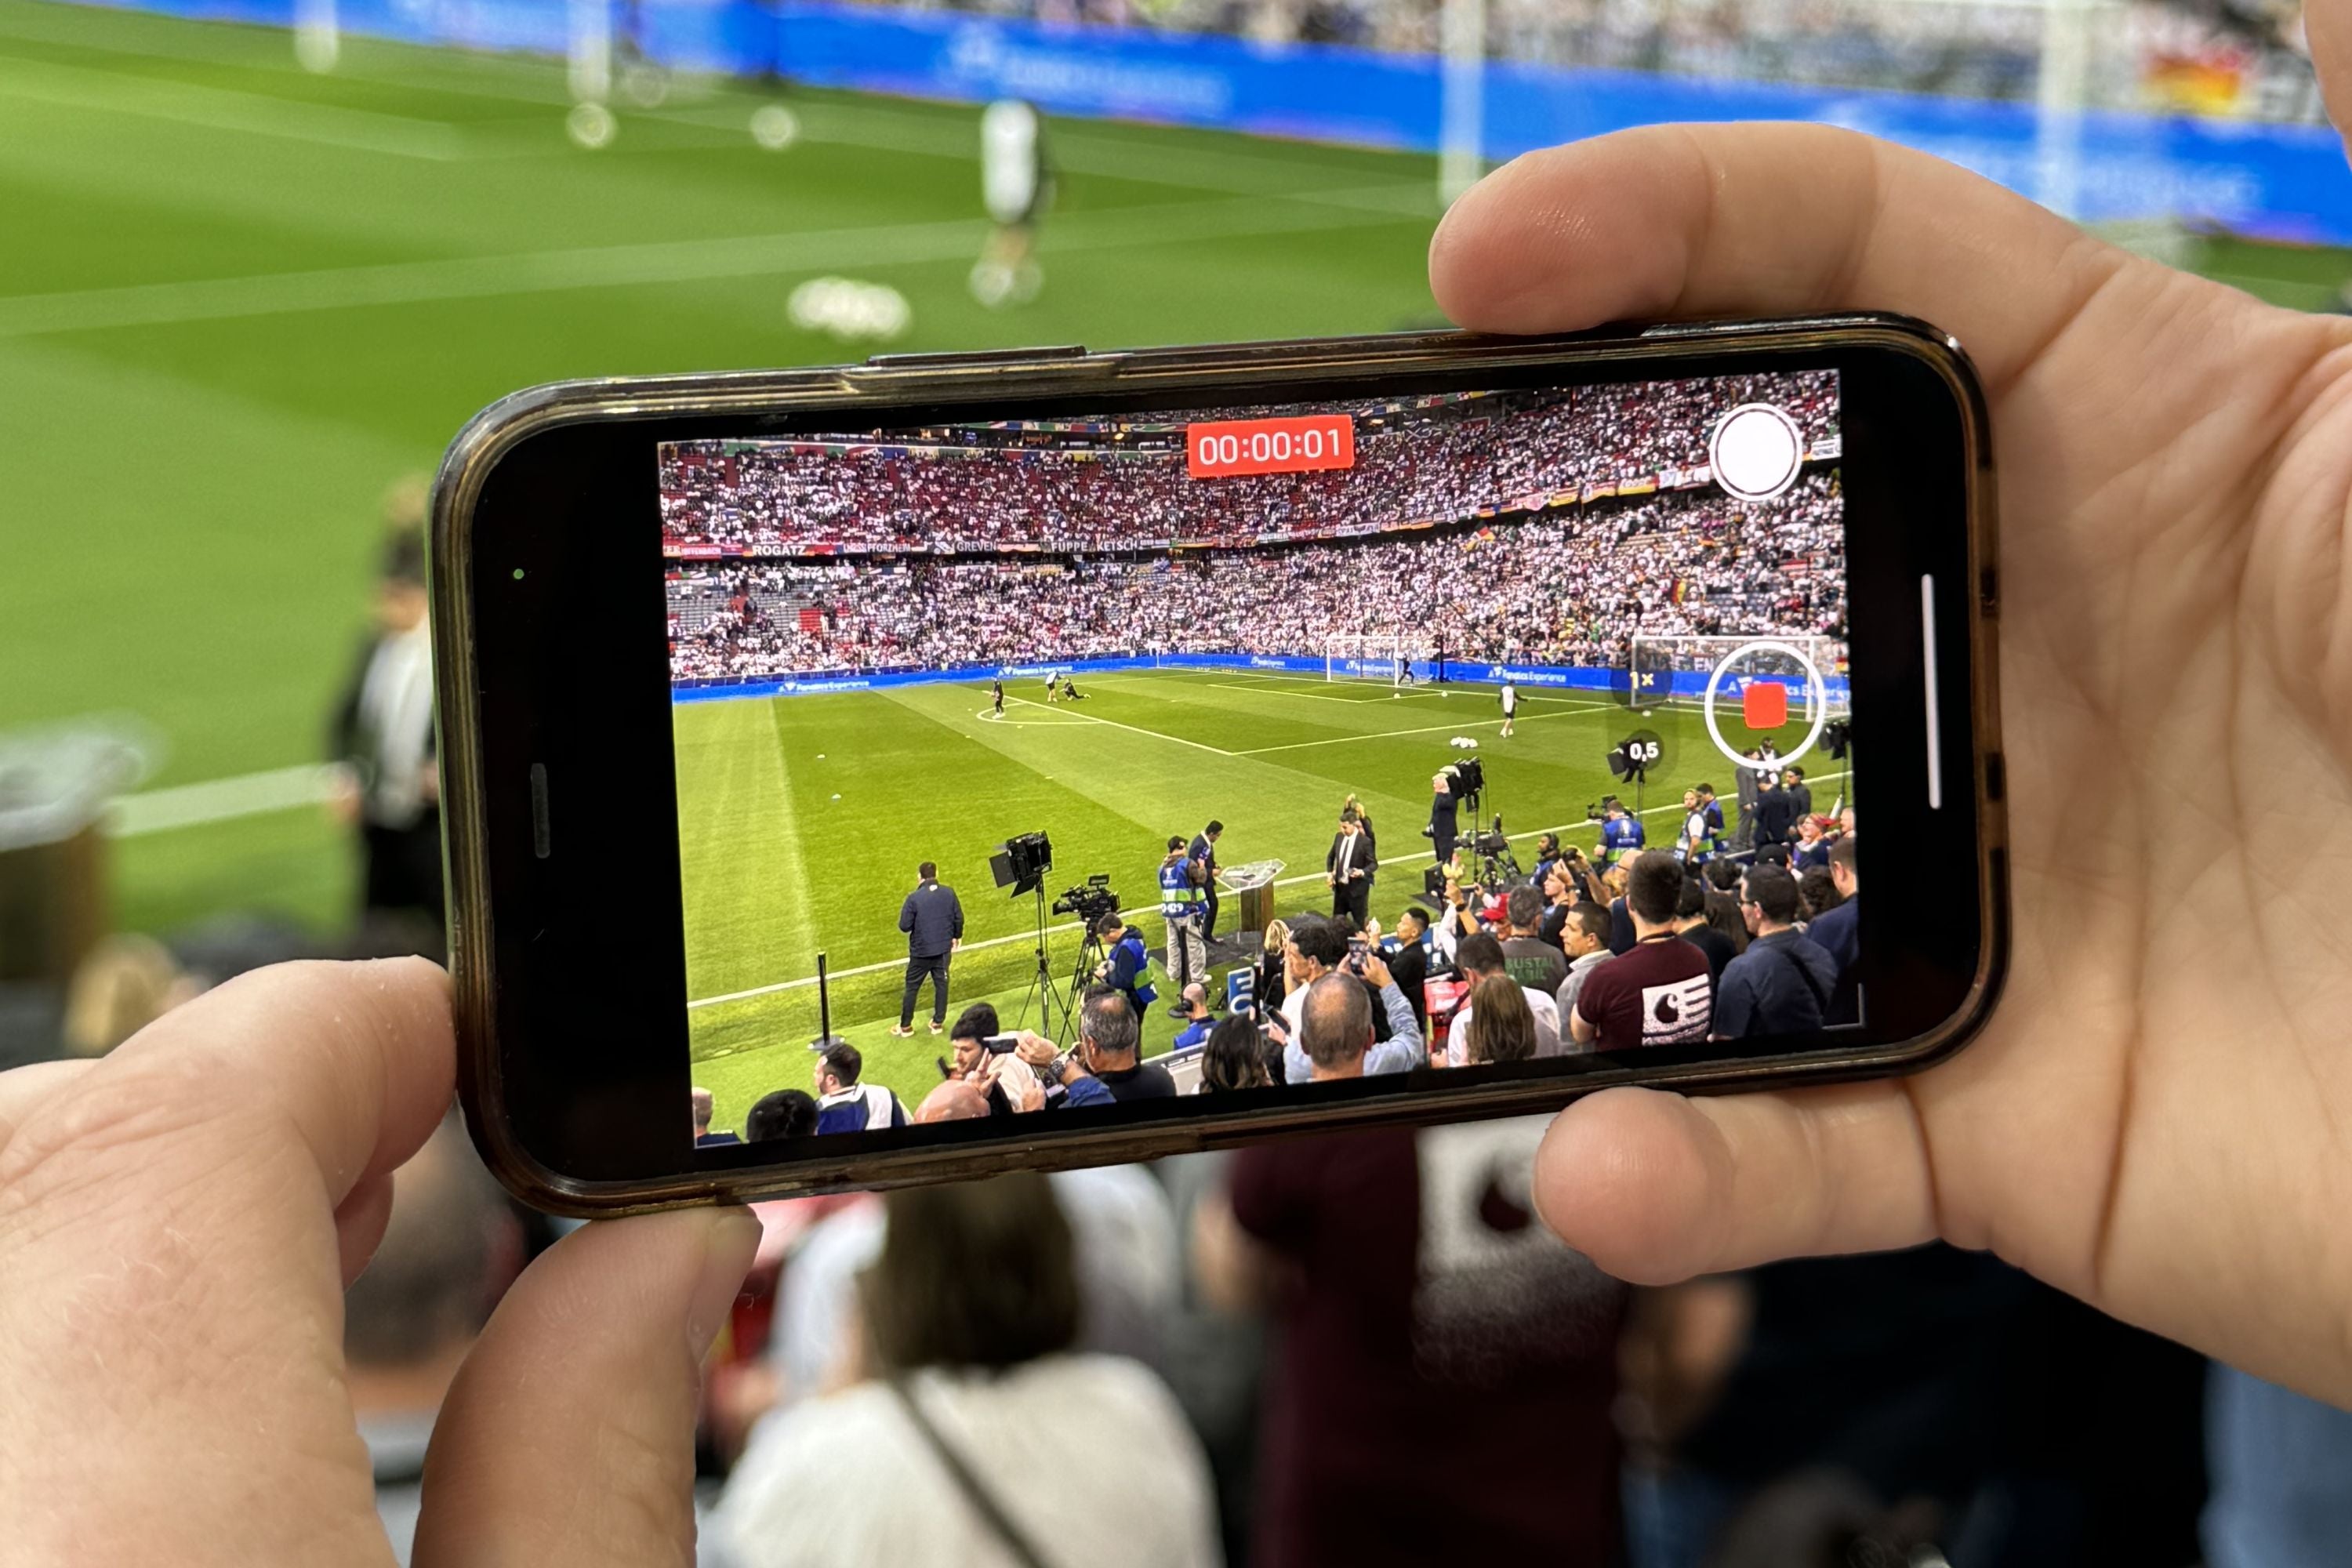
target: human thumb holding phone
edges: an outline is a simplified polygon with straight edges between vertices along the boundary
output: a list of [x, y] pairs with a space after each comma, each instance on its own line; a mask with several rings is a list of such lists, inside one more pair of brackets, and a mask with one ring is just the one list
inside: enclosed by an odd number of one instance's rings
[[[1608, 1270], [1637, 1282], [1665, 1282], [1785, 1257], [1905, 1247], [1937, 1237], [1998, 1254], [2110, 1313], [2322, 1398], [2352, 1404], [2352, 1345], [2341, 1330], [2352, 1289], [2352, 931], [2310, 913], [2334, 907], [2352, 843], [2352, 320], [2294, 313], [2111, 247], [2011, 193], [1936, 159], [1836, 129], [1780, 124], [1643, 129], [1523, 157], [1455, 203], [1431, 247], [1434, 292], [1461, 325], [1501, 333], [1575, 329], [1614, 319], [1872, 309], [1911, 313], [1952, 331], [1980, 370], [1994, 426], [2006, 559], [1999, 626], [2014, 900], [2014, 962], [2005, 998], [1976, 1045], [1929, 1072], [1864, 1085], [1712, 1099], [1612, 1089], [1570, 1107], [1549, 1131], [1537, 1176], [1543, 1217]], [[2352, 110], [2352, 3], [2314, 0], [2305, 16], [2325, 92], [2339, 124]], [[2148, 846], [2195, 842], [2208, 853], [2190, 900]]]

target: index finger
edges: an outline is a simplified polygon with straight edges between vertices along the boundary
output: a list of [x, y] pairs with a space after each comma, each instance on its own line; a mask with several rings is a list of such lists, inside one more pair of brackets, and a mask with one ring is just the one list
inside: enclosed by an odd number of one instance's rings
[[1431, 284], [1439, 304], [1463, 327], [1505, 333], [1573, 330], [1612, 320], [1866, 308], [1916, 315], [1957, 335], [1992, 386], [2020, 373], [2127, 258], [2023, 198], [1949, 163], [1851, 132], [1798, 123], [1648, 127], [1528, 154], [1497, 170], [1454, 204], [1431, 242]]
[[151, 1123], [180, 1113], [194, 1119], [283, 1118], [300, 1138], [318, 1165], [331, 1205], [339, 1205], [362, 1181], [387, 1174], [415, 1152], [448, 1109], [454, 1089], [454, 1040], [447, 975], [422, 958], [353, 963], [306, 963], [278, 965], [242, 975], [171, 1012], [115, 1050], [74, 1088], [118, 1111], [152, 1101]]

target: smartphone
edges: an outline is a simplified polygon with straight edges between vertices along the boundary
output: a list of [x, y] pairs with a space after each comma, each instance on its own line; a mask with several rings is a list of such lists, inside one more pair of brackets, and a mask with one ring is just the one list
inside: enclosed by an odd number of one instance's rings
[[1346, 965], [1350, 972], [1360, 974], [1365, 971], [1368, 956], [1370, 951], [1370, 944], [1365, 937], [1360, 934], [1348, 938]]
[[[1615, 328], [1545, 340], [1429, 333], [1187, 348], [895, 355], [821, 370], [562, 384], [506, 398], [461, 433], [439, 474], [432, 527], [433, 617], [463, 1104], [492, 1169], [530, 1202], [580, 1215], [1119, 1161], [1315, 1130], [1528, 1113], [1615, 1083], [1708, 1091], [1895, 1074], [1958, 1049], [1993, 1005], [2006, 962], [2005, 826], [1991, 636], [1996, 606], [1993, 464], [1981, 393], [1958, 343], [1915, 320], [1861, 316]], [[1826, 817], [1842, 909], [1792, 907], [1832, 966], [1809, 970], [1813, 1001], [1714, 1026], [1706, 968], [1658, 936], [1593, 969], [1574, 1005], [1595, 1013], [1593, 1047], [1451, 1069], [1373, 1053], [1359, 1074], [1185, 1093], [1153, 1061], [1180, 1027], [1146, 958], [1203, 841], [1229, 868], [1213, 944], [1176, 941], [1189, 973], [1257, 963], [1272, 921], [1339, 966], [1334, 913], [1394, 923], [1445, 847], [1464, 860], [1499, 939], [1541, 832], [1624, 858], [1687, 844], [1736, 866]], [[939, 1079], [930, 1030], [979, 1003], [1076, 1051], [1055, 1110], [1009, 1113]], [[698, 1149], [689, 1090], [709, 1088], [723, 1129], [769, 1093], [805, 1091], [814, 1037], [838, 1093], [898, 1097], [907, 1124]], [[1432, 777], [1450, 766], [1477, 786], [1433, 811]], [[1854, 809], [1868, 782], [1871, 850], [1862, 851]], [[1338, 831], [1343, 795], [1365, 831]]]
[[1002, 1033], [982, 1037], [982, 1043], [986, 1052], [992, 1055], [1011, 1054], [1019, 1043], [1020, 1036]]

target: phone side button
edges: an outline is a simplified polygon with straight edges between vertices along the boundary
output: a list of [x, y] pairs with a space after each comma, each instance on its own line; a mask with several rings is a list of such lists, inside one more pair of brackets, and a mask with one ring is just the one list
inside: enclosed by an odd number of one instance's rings
[[546, 765], [542, 763], [533, 763], [530, 769], [530, 784], [532, 813], [533, 849], [535, 858], [546, 860], [551, 855], [551, 841]]
[[2005, 799], [2005, 758], [2002, 752], [1994, 751], [1987, 753], [1984, 764], [1984, 785], [1986, 796], [1990, 803], [2000, 803]]
[[1087, 358], [1088, 352], [1083, 345], [1055, 345], [1005, 350], [929, 352], [878, 354], [868, 357], [866, 366], [878, 369], [934, 368], [1012, 364]]

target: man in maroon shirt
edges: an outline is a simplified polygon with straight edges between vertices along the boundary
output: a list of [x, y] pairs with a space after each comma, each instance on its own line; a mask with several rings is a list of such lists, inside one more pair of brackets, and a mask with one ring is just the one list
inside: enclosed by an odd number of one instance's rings
[[1601, 1052], [1705, 1040], [1708, 1034], [1712, 1007], [1712, 987], [1706, 953], [1675, 933], [1676, 907], [1683, 883], [1683, 867], [1665, 851], [1649, 851], [1633, 861], [1625, 899], [1637, 940], [1631, 949], [1591, 970], [1566, 1024], [1576, 1042]]
[[1288, 1140], [1242, 1150], [1230, 1168], [1231, 1216], [1210, 1211], [1199, 1230], [1202, 1284], [1212, 1299], [1267, 1301], [1285, 1330], [1265, 1388], [1253, 1562], [1262, 1568], [1369, 1568], [1443, 1562], [1600, 1568], [1617, 1561], [1619, 1451], [1610, 1413], [1615, 1394], [1614, 1348], [1624, 1289], [1551, 1237], [1528, 1207], [1528, 1179], [1543, 1118], [1420, 1130], [1387, 1129]]

